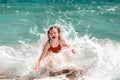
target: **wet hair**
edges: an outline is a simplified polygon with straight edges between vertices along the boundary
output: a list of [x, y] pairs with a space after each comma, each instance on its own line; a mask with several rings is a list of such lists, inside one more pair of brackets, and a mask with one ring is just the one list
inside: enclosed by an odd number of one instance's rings
[[[61, 31], [59, 27], [57, 26], [52, 26], [52, 28], [51, 26], [47, 32], [48, 38], [49, 41], [50, 39], [49, 35], [51, 30], [54, 28], [56, 28], [59, 34], [60, 34]], [[58, 39], [60, 39], [60, 36], [58, 36]]]

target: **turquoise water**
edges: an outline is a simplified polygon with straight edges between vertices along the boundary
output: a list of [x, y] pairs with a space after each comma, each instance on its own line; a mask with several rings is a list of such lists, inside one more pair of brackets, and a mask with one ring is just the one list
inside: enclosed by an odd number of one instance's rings
[[104, 1], [98, 0], [91, 1], [93, 0], [67, 0], [69, 1], [63, 0], [32, 0], [28, 1], [20, 0], [1, 0], [0, 3], [0, 45], [8, 45], [19, 44], [19, 42], [17, 41], [22, 40], [26, 42], [26, 43], [30, 43], [37, 42], [39, 39], [40, 35], [31, 34], [30, 31], [30, 30], [34, 30], [36, 29], [35, 33], [39, 34], [40, 33], [45, 33], [44, 28], [47, 28], [54, 24], [58, 24], [65, 25], [67, 26], [72, 25], [80, 37], [84, 36], [86, 34], [90, 36], [91, 37], [95, 37], [99, 39], [108, 39], [113, 40], [119, 42], [120, 40], [120, 6], [120, 1], [118, 0], [108, 0]]
[[[70, 44], [70, 45], [77, 50], [75, 57], [71, 57], [71, 59], [75, 60], [75, 65], [80, 68], [83, 67], [87, 69], [87, 73], [85, 77], [84, 76], [84, 80], [120, 80], [120, 0], [0, 0], [0, 67], [4, 68], [12, 73], [17, 76], [23, 76], [31, 74], [33, 71], [31, 69], [35, 64], [42, 51], [43, 45], [47, 39], [46, 32], [49, 27], [53, 25], [58, 25], [61, 29], [62, 30], [61, 34]], [[66, 54], [71, 52], [66, 50], [67, 51], [60, 52]], [[49, 79], [49, 76], [48, 78], [49, 80], [53, 80], [54, 79]], [[55, 79], [56, 80], [56, 77], [54, 77]]]

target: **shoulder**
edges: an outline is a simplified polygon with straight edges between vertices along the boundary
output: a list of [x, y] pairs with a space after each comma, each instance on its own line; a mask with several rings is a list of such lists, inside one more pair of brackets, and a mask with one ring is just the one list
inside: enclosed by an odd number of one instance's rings
[[49, 41], [47, 40], [44, 46], [44, 48], [49, 48], [50, 46]]
[[63, 45], [63, 46], [67, 44], [65, 39], [63, 38], [59, 39], [61, 40], [61, 45]]

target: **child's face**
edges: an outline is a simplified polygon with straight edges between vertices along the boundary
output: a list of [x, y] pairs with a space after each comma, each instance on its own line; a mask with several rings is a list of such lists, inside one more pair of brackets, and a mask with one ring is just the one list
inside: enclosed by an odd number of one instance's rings
[[52, 30], [51, 28], [49, 35], [51, 39], [57, 39], [58, 37], [59, 35], [60, 37], [60, 33], [57, 32], [59, 31], [55, 28], [53, 28]]

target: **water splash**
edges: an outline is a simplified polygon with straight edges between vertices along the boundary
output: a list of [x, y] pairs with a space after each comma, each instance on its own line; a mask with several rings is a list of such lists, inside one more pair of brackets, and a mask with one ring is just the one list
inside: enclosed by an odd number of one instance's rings
[[[76, 53], [74, 57], [72, 57], [68, 55], [71, 59], [75, 61], [76, 67], [83, 67], [87, 69], [87, 73], [85, 77], [84, 76], [85, 80], [109, 80], [118, 79], [120, 75], [120, 54], [119, 55], [120, 51], [119, 49], [120, 47], [120, 43], [115, 42], [108, 39], [98, 39], [94, 37], [95, 38], [90, 38], [90, 36], [86, 34], [85, 36], [81, 37], [79, 37], [77, 32], [75, 30], [72, 25], [65, 25], [57, 24], [57, 23], [53, 25], [59, 25], [62, 31], [62, 36], [67, 39], [68, 43], [72, 46], [72, 48], [76, 49]], [[34, 66], [42, 50], [44, 44], [47, 39], [47, 38], [46, 34], [43, 34], [37, 33], [37, 27], [36, 29], [32, 31], [36, 31], [36, 33], [32, 32], [31, 33], [35, 34], [40, 35], [40, 40], [36, 43], [32, 44], [28, 44], [21, 40], [22, 41], [18, 41], [22, 44], [21, 45], [13, 46], [0, 46], [0, 67], [2, 67], [8, 70], [9, 71], [14, 72], [15, 75], [22, 76], [29, 74], [32, 70], [32, 66]], [[66, 51], [63, 51], [63, 53], [66, 53]], [[43, 30], [47, 30], [46, 28]], [[68, 51], [67, 53], [69, 53]]]

